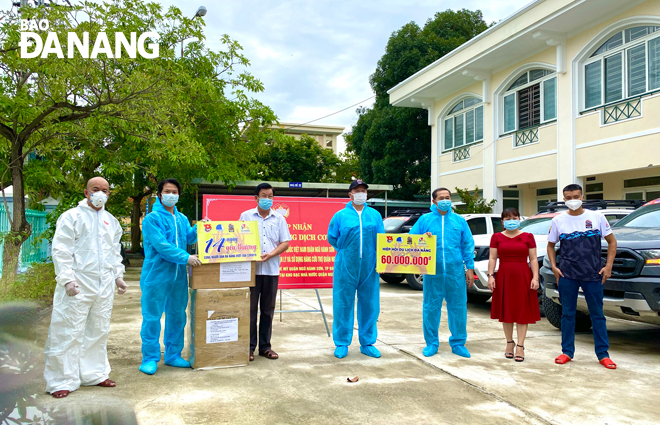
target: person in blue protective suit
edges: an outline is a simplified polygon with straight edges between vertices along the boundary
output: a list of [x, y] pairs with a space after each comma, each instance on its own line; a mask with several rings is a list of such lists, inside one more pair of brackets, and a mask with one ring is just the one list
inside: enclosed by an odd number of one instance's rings
[[188, 280], [187, 265], [196, 266], [202, 264], [197, 256], [188, 254], [185, 248], [197, 240], [196, 226], [191, 227], [186, 216], [178, 212], [175, 206], [181, 192], [181, 187], [177, 179], [165, 179], [159, 183], [157, 192], [158, 198], [153, 208], [153, 212], [147, 215], [142, 222], [143, 239], [145, 255], [140, 282], [142, 293], [141, 302], [143, 319], [141, 328], [142, 350], [142, 363], [138, 370], [151, 376], [156, 372], [161, 356], [160, 338], [161, 324], [161, 317], [165, 312], [165, 330], [164, 334], [165, 352], [164, 360], [166, 365], [183, 368], [190, 368], [191, 364], [180, 356], [184, 345], [184, 330], [186, 323], [186, 309], [188, 301]]
[[344, 358], [348, 353], [348, 347], [353, 339], [355, 295], [357, 291], [357, 308], [360, 351], [365, 355], [377, 358], [381, 356], [380, 351], [373, 346], [377, 337], [377, 322], [380, 308], [379, 295], [379, 276], [376, 270], [376, 234], [385, 232], [381, 214], [366, 205], [368, 185], [361, 180], [355, 180], [350, 184], [349, 193], [351, 200], [346, 207], [334, 215], [329, 225], [328, 240], [337, 252], [335, 259], [333, 282], [333, 337], [336, 347], [334, 355], [338, 358]]
[[467, 295], [466, 286], [471, 287], [474, 283], [474, 244], [473, 237], [465, 219], [451, 210], [451, 192], [445, 188], [440, 188], [433, 191], [433, 203], [431, 213], [423, 214], [410, 231], [410, 234], [420, 234], [437, 235], [436, 274], [423, 276], [423, 329], [426, 346], [423, 351], [424, 356], [430, 357], [437, 353], [439, 345], [438, 331], [440, 322], [443, 300], [447, 300], [448, 324], [451, 334], [449, 343], [454, 354], [469, 358], [470, 354], [465, 345], [467, 337]]

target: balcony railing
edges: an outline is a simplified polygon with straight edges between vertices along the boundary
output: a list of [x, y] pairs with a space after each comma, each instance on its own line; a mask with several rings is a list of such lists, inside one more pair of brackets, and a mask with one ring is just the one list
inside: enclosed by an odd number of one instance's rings
[[604, 107], [603, 111], [604, 113], [604, 124], [607, 124], [620, 121], [639, 116], [641, 116], [641, 107], [642, 103], [641, 98], [636, 98], [613, 105]]
[[537, 126], [517, 131], [515, 134], [515, 138], [514, 142], [516, 147], [518, 147], [538, 142], [539, 140], [539, 127]]
[[470, 159], [470, 146], [466, 146], [468, 147], [458, 148], [452, 151], [452, 162], [458, 162]]

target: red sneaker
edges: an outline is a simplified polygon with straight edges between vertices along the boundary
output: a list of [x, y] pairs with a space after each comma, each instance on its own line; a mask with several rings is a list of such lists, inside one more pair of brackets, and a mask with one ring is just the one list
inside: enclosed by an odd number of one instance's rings
[[565, 364], [571, 361], [572, 359], [568, 356], [564, 354], [562, 354], [555, 359], [555, 363], [558, 364]]
[[617, 365], [609, 358], [604, 358], [600, 360], [600, 364], [601, 364], [608, 369], [616, 369], [617, 367]]

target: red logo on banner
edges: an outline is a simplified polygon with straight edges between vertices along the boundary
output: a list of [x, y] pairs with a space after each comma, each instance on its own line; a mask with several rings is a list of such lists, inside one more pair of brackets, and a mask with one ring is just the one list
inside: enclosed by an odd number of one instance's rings
[[273, 205], [273, 210], [281, 215], [286, 218], [288, 218], [290, 214], [290, 212], [289, 208], [286, 204], [280, 203]]
[[[291, 238], [288, 251], [281, 255], [279, 289], [332, 288], [335, 252], [334, 248], [327, 242], [327, 234], [329, 223], [336, 212], [344, 208], [349, 199], [278, 197], [272, 208], [286, 219]], [[202, 216], [215, 221], [234, 221], [239, 219], [241, 213], [255, 208], [254, 196], [204, 195]]]

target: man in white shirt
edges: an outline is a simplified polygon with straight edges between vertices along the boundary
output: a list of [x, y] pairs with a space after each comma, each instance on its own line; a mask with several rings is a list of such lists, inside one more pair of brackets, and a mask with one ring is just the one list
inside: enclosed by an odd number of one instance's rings
[[[250, 361], [254, 361], [254, 352], [258, 344], [259, 350], [258, 354], [269, 359], [278, 359], [278, 354], [271, 349], [271, 334], [278, 286], [280, 255], [288, 249], [291, 238], [285, 218], [271, 209], [273, 202], [274, 192], [272, 186], [267, 183], [260, 183], [255, 190], [255, 200], [257, 204], [257, 208], [242, 212], [239, 221], [258, 221], [261, 250], [261, 261], [256, 263], [256, 281], [255, 286], [251, 288], [250, 305]], [[258, 333], [257, 332], [257, 310], [261, 311]]]
[[[605, 316], [603, 310], [604, 284], [611, 274], [618, 244], [608, 222], [601, 213], [582, 208], [583, 191], [581, 185], [571, 184], [563, 189], [564, 201], [569, 210], [553, 218], [549, 234], [547, 252], [558, 286], [562, 312], [561, 326], [562, 340], [562, 354], [554, 360], [558, 364], [566, 364], [574, 358], [575, 320], [578, 295], [581, 287], [591, 318], [596, 354], [600, 363], [608, 369], [616, 369], [616, 364], [610, 359], [608, 351], [609, 347]], [[606, 265], [602, 265], [601, 237], [608, 242]], [[557, 263], [555, 245], [561, 241], [559, 263]]]

